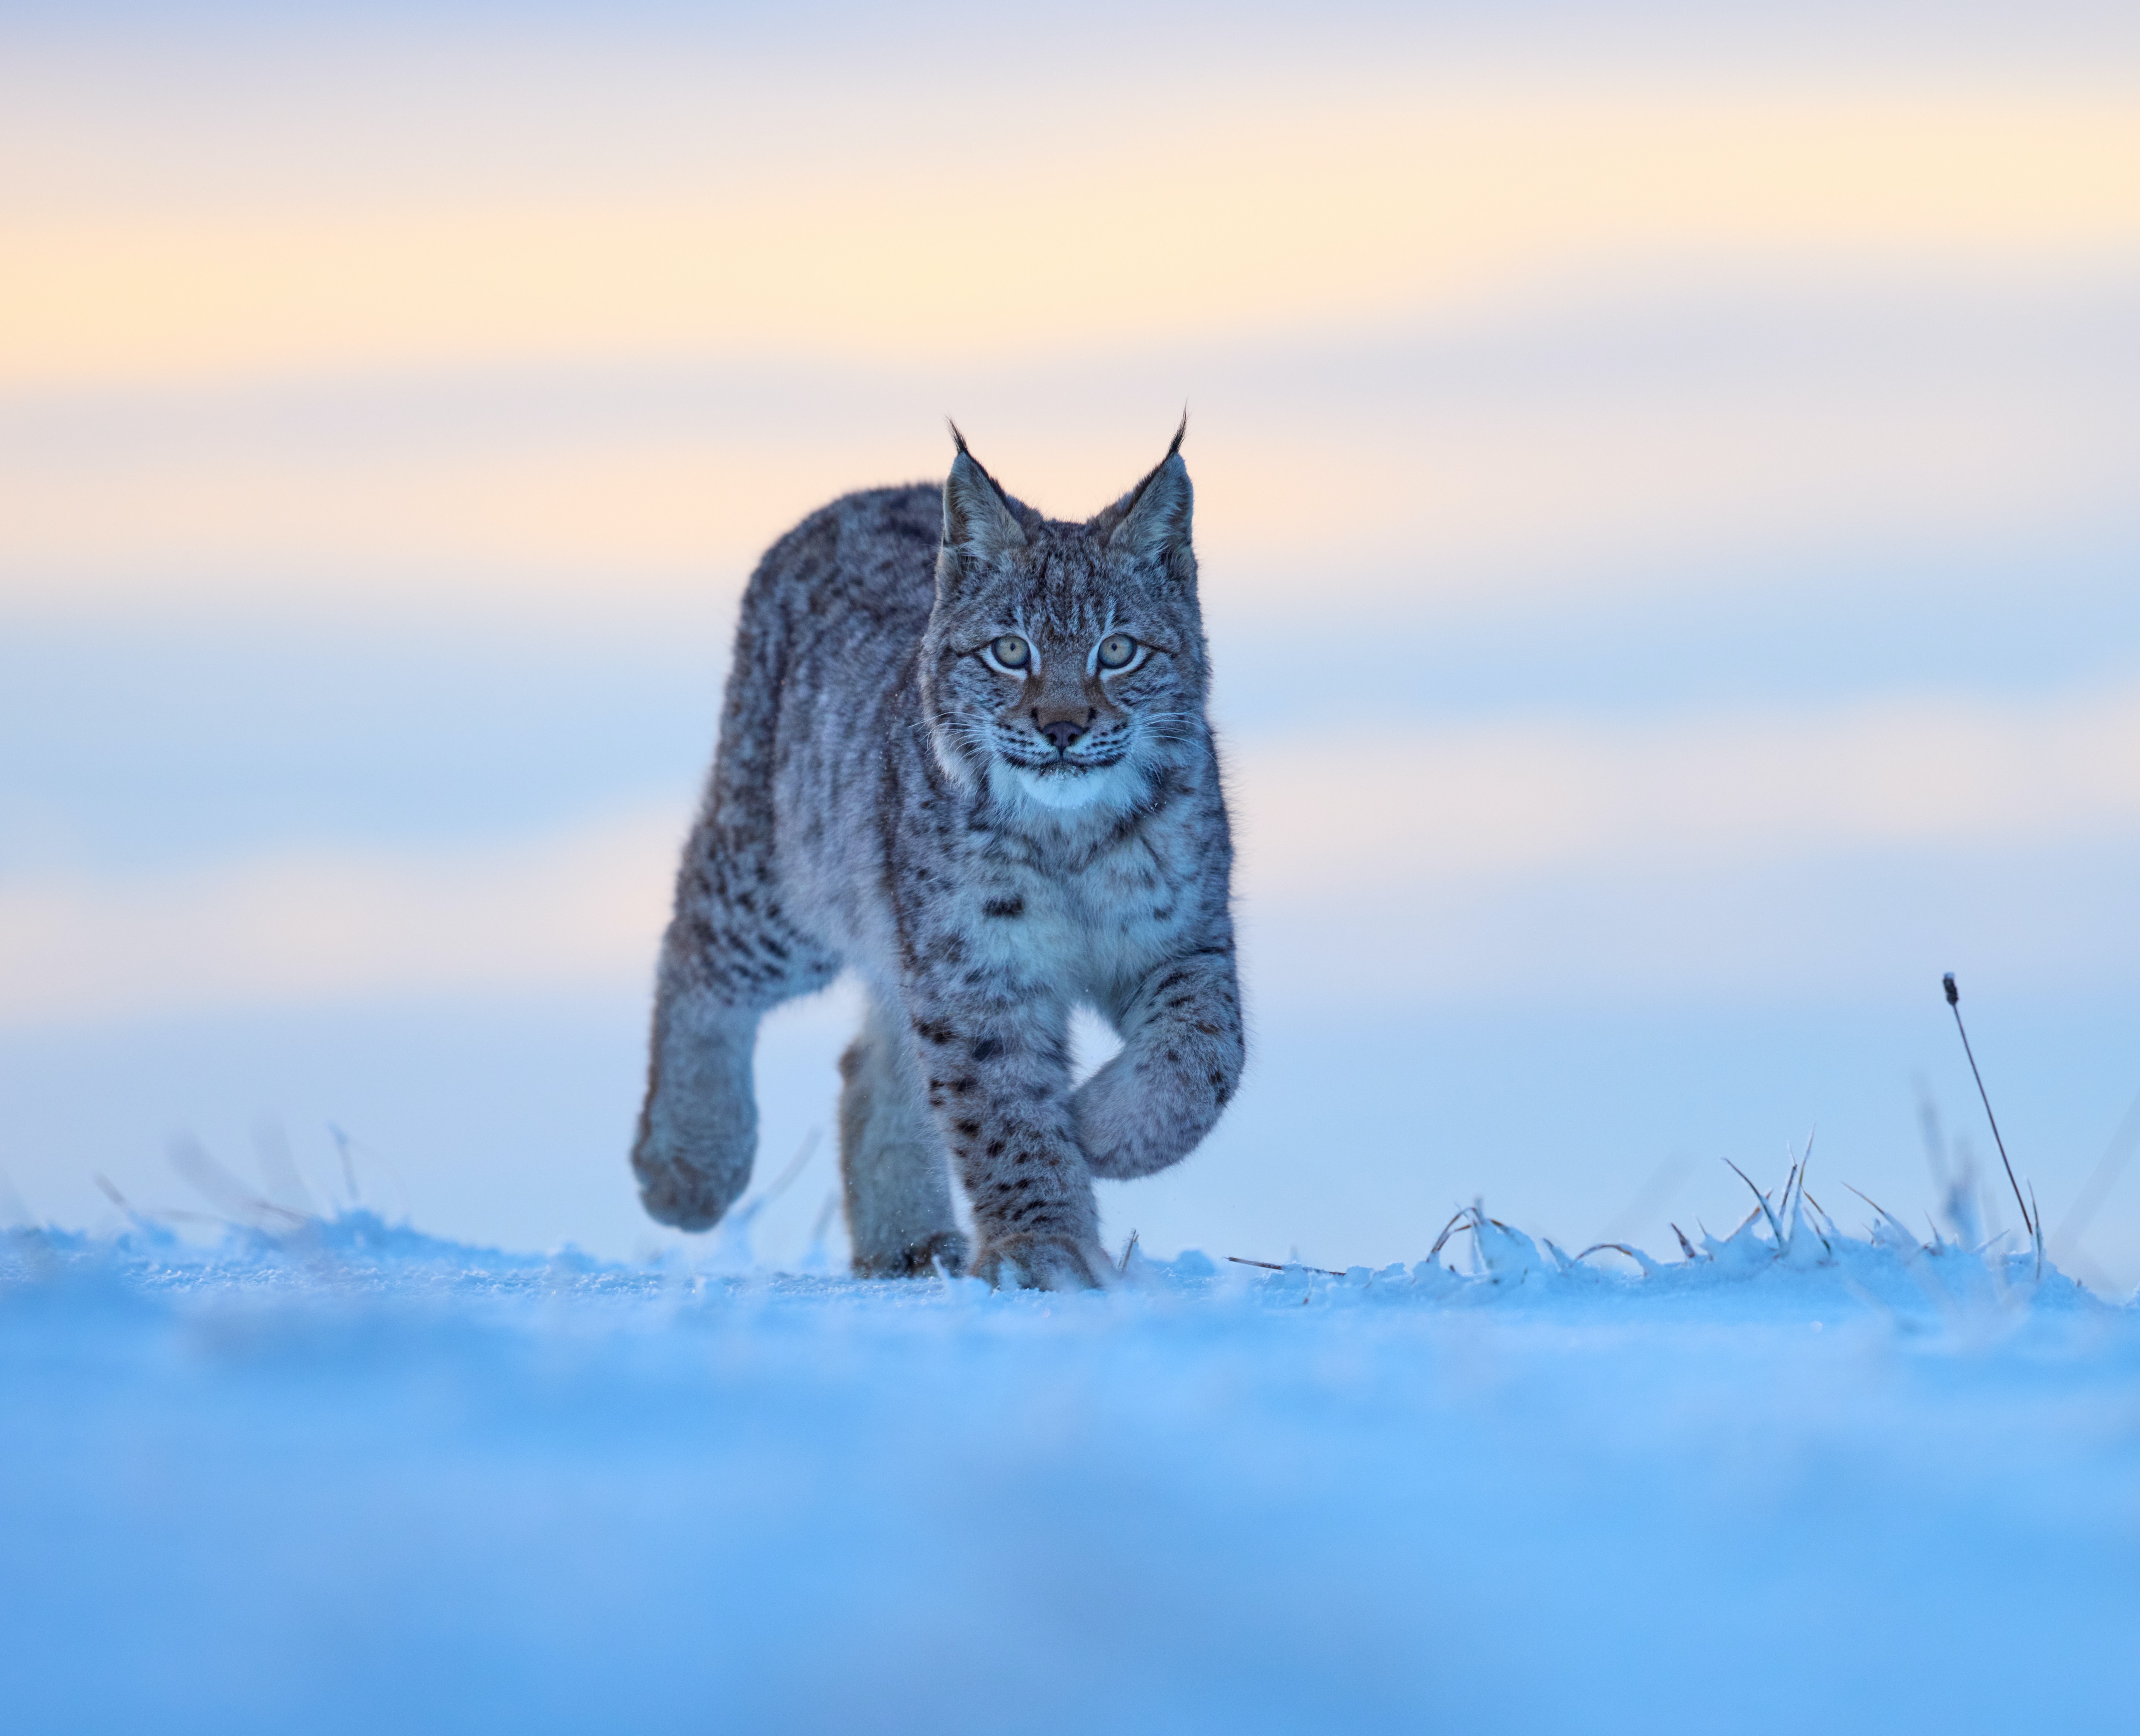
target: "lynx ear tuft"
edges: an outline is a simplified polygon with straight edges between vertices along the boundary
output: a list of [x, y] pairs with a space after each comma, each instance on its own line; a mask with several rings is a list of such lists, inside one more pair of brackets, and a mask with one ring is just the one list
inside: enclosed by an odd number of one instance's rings
[[1131, 492], [1095, 519], [1094, 524], [1114, 550], [1129, 557], [1149, 560], [1163, 567], [1172, 567], [1190, 555], [1194, 491], [1180, 450], [1187, 425], [1185, 413], [1165, 457]]
[[955, 423], [950, 429], [958, 450], [944, 489], [943, 550], [963, 560], [984, 565], [1026, 546], [1026, 537], [996, 482], [971, 455]]

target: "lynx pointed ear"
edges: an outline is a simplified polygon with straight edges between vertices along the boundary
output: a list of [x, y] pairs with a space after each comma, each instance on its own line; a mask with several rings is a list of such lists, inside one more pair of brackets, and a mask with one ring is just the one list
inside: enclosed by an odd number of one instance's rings
[[1111, 548], [1126, 556], [1149, 560], [1163, 567], [1173, 567], [1190, 555], [1194, 491], [1180, 450], [1186, 425], [1185, 416], [1163, 460], [1127, 494], [1094, 519], [1094, 526], [1107, 539]]
[[996, 482], [970, 455], [955, 424], [951, 430], [959, 448], [944, 489], [943, 549], [958, 558], [984, 565], [1026, 546], [1025, 534]]

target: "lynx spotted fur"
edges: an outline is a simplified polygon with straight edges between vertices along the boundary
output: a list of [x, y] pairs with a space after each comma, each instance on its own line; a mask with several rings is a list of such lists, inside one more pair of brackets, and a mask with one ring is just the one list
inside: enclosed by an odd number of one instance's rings
[[[1048, 519], [1004, 494], [960, 440], [946, 483], [852, 494], [805, 519], [764, 556], [744, 598], [714, 769], [682, 861], [658, 974], [648, 1085], [631, 1162], [649, 1213], [687, 1230], [711, 1227], [745, 1189], [755, 1154], [753, 1043], [764, 1012], [853, 968], [871, 996], [864, 1026], [842, 1060], [841, 1158], [855, 1271], [871, 1276], [969, 1269], [991, 1281], [1065, 1288], [1105, 1281], [1091, 1177], [1140, 1177], [1181, 1160], [1211, 1128], [1235, 1088], [1244, 1056], [1228, 892], [1232, 847], [1205, 704], [1209, 672], [1190, 532], [1192, 491], [1176, 437], [1165, 460], [1123, 498], [1084, 524]], [[1123, 1037], [1122, 1051], [1073, 1091], [1068, 1021], [1079, 1002], [1093, 1006]], [[952, 1173], [969, 1200], [978, 1245], [969, 1249], [953, 1214]]]

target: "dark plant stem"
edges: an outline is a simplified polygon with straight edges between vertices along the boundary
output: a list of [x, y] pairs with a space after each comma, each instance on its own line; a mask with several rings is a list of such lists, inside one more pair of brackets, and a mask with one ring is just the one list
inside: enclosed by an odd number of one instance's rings
[[[1231, 1256], [1226, 1257], [1232, 1263], [1237, 1263], [1274, 1271], [1282, 1271], [1287, 1269], [1284, 1265]], [[1339, 1278], [1345, 1276], [1344, 1272], [1311, 1267], [1301, 1267], [1300, 1269], [1325, 1276]]]
[[2005, 1149], [1998, 1126], [1959, 1011], [1959, 995], [1954, 976], [1950, 972], [1942, 978], [1946, 997], [1954, 1016], [1994, 1136], [2019, 1208], [2032, 1241], [2037, 1233], [2034, 1220]]

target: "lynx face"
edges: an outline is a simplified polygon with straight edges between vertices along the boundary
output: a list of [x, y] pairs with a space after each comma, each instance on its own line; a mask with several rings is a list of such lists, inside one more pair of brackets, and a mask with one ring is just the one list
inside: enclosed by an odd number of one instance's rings
[[1001, 794], [1053, 809], [1133, 808], [1202, 716], [1207, 675], [1190, 529], [1191, 488], [1176, 451], [1119, 502], [1082, 525], [1048, 520], [1012, 504], [962, 445], [948, 484], [935, 607], [924, 647], [925, 699], [939, 761], [964, 781], [984, 780]]

